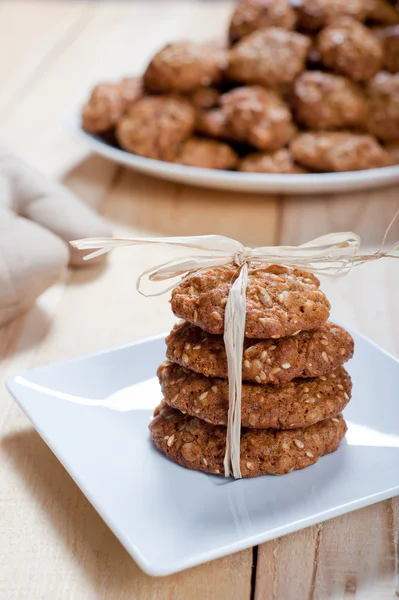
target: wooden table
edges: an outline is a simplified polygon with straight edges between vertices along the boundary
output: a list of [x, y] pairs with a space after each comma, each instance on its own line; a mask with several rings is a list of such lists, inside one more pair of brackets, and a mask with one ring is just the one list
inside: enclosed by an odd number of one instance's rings
[[[332, 230], [352, 230], [361, 234], [367, 244], [377, 245], [398, 204], [399, 187], [339, 196], [301, 198], [227, 193], [196, 189], [150, 179], [90, 155], [63, 130], [61, 116], [80, 101], [94, 82], [141, 70], [154, 48], [178, 36], [199, 39], [220, 35], [226, 25], [230, 9], [229, 1], [143, 1], [130, 2], [60, 1], [38, 2], [9, 0], [0, 3], [0, 35], [3, 51], [0, 56], [0, 140], [46, 173], [60, 178], [86, 201], [100, 210], [111, 222], [116, 235], [169, 235], [223, 233], [250, 245], [286, 243], [296, 244]], [[300, 600], [332, 598], [389, 599], [398, 594], [398, 500], [389, 500], [268, 543], [167, 578], [156, 579], [142, 574], [1, 385], [0, 390], [0, 597], [5, 600], [106, 599], [170, 600], [213, 599]], [[110, 256], [107, 268], [70, 271], [64, 280], [44, 294], [28, 316], [0, 330], [0, 380], [23, 369], [106, 348], [169, 329], [174, 321], [165, 297], [145, 301], [135, 293], [135, 276], [155, 258], [144, 259], [135, 251], [119, 251]], [[399, 355], [399, 264], [388, 260], [357, 269], [344, 279], [322, 282], [336, 313], [390, 351]], [[399, 239], [399, 223], [395, 225], [392, 238]]]

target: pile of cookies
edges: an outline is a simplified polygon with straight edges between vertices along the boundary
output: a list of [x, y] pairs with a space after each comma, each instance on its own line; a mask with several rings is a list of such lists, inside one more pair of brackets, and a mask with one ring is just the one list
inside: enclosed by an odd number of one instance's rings
[[[351, 380], [342, 365], [353, 356], [353, 341], [348, 332], [328, 320], [330, 305], [325, 295], [320, 291], [318, 279], [309, 273], [276, 265], [267, 266], [251, 263], [246, 297], [247, 301], [245, 336], [242, 371], [242, 405], [241, 472], [243, 477], [253, 477], [265, 474], [283, 474], [312, 465], [322, 456], [337, 449], [346, 432], [346, 425], [341, 413], [351, 396]], [[227, 360], [223, 338], [225, 305], [232, 284], [237, 276], [237, 268], [232, 265], [213, 268], [195, 275], [181, 283], [173, 292], [171, 302], [173, 313], [185, 321], [176, 325], [166, 340], [168, 360], [159, 367], [158, 374], [164, 398], [155, 411], [150, 427], [152, 439], [156, 447], [173, 461], [187, 468], [223, 475], [229, 401]]]
[[239, 0], [231, 19], [227, 46], [209, 43], [174, 42], [159, 50], [151, 60], [142, 78], [127, 78], [118, 83], [97, 85], [82, 112], [82, 126], [89, 133], [100, 135], [129, 152], [145, 157], [197, 167], [264, 173], [299, 173], [361, 170], [399, 164], [399, 9], [386, 0], [245, 0]]

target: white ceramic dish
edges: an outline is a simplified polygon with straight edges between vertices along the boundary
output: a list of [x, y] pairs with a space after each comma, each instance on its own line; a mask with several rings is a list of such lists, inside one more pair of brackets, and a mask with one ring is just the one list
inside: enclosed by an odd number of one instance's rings
[[384, 499], [399, 494], [399, 412], [397, 398], [399, 386], [399, 362], [359, 334], [353, 332], [357, 352], [348, 369], [353, 379], [353, 398], [344, 412], [349, 426], [347, 438], [336, 453], [324, 457], [314, 466], [282, 477], [264, 476], [256, 479], [235, 481], [187, 470], [169, 461], [152, 447], [147, 427], [154, 407], [162, 396], [153, 374], [166, 353], [163, 336], [81, 358], [32, 370], [9, 380], [7, 386], [40, 434], [108, 525], [144, 571], [153, 575], [166, 575], [240, 550]]
[[244, 173], [189, 167], [146, 158], [135, 155], [114, 147], [98, 137], [87, 133], [81, 128], [79, 112], [75, 112], [64, 120], [69, 131], [83, 141], [93, 152], [140, 172], [160, 178], [184, 184], [202, 187], [256, 193], [303, 194], [310, 195], [318, 193], [325, 193], [329, 194], [374, 188], [399, 183], [399, 165], [377, 169], [342, 173], [304, 174], [279, 175], [275, 174], [260, 174]]

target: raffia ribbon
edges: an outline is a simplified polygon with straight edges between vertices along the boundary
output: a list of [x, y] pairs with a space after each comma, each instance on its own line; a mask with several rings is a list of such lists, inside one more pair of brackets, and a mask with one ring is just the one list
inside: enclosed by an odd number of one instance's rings
[[[230, 289], [225, 310], [224, 335], [228, 367], [229, 393], [229, 406], [225, 456], [224, 463], [225, 476], [232, 475], [236, 478], [241, 478], [240, 463], [242, 364], [246, 314], [246, 291], [248, 280], [248, 265], [252, 262], [259, 264], [271, 264], [275, 263], [288, 267], [296, 268], [316, 274], [334, 276], [346, 274], [352, 267], [384, 257], [399, 258], [393, 252], [399, 248], [399, 241], [387, 252], [380, 250], [372, 255], [359, 255], [360, 237], [352, 232], [341, 232], [322, 236], [299, 246], [277, 246], [250, 248], [233, 239], [217, 235], [156, 238], [91, 238], [70, 242], [74, 247], [83, 250], [96, 250], [84, 258], [88, 260], [122, 246], [163, 244], [184, 248], [190, 253], [186, 256], [173, 259], [144, 271], [137, 280], [136, 289], [145, 296], [156, 296], [166, 293], [194, 275], [217, 266], [232, 264], [237, 266], [238, 275]], [[156, 283], [156, 291], [152, 293], [144, 292], [142, 286], [144, 280]], [[178, 281], [167, 287], [159, 287], [159, 283], [178, 277]], [[383, 244], [394, 220], [393, 219], [384, 237]], [[190, 254], [194, 250], [201, 250], [203, 254]]]

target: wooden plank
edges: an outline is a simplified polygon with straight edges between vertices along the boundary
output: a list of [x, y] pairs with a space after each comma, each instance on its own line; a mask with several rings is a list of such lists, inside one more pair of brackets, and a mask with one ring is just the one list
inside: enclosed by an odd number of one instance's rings
[[3, 83], [0, 90], [0, 120], [5, 118], [22, 96], [27, 97], [30, 88], [50, 65], [54, 63], [71, 36], [75, 36], [88, 20], [92, 9], [89, 1], [77, 0], [72, 3], [51, 2], [40, 0], [30, 3], [22, 3], [11, 0], [4, 0], [0, 6], [0, 37], [6, 50], [0, 54], [0, 79]]
[[[256, 599], [269, 598], [273, 599], [290, 598], [295, 584], [296, 598], [301, 599], [347, 598], [354, 597], [363, 600], [392, 598], [398, 587], [398, 499], [393, 499], [352, 513], [261, 546], [258, 554], [256, 588]], [[333, 312], [349, 324], [357, 328], [388, 350], [399, 356], [399, 325], [397, 317], [397, 307], [399, 300], [399, 274], [396, 261], [387, 259], [353, 269], [348, 276], [337, 279], [323, 278], [322, 287], [331, 301]], [[349, 210], [340, 198], [325, 200], [304, 200], [298, 204], [291, 200], [285, 203], [281, 225], [281, 239], [286, 243], [297, 244], [328, 231], [339, 229], [372, 232], [375, 223], [381, 235], [395, 209], [391, 190], [386, 196], [381, 190], [379, 195], [354, 201]], [[368, 252], [376, 249], [366, 247]]]
[[[370, 245], [376, 245], [380, 244], [387, 226], [398, 208], [399, 185], [389, 187], [347, 194], [329, 195], [320, 195], [305, 197], [295, 196], [282, 199], [282, 210], [280, 240], [280, 244], [300, 244], [320, 235], [335, 231], [354, 231], [360, 235], [364, 243]], [[391, 241], [399, 239], [399, 218], [392, 231]]]

